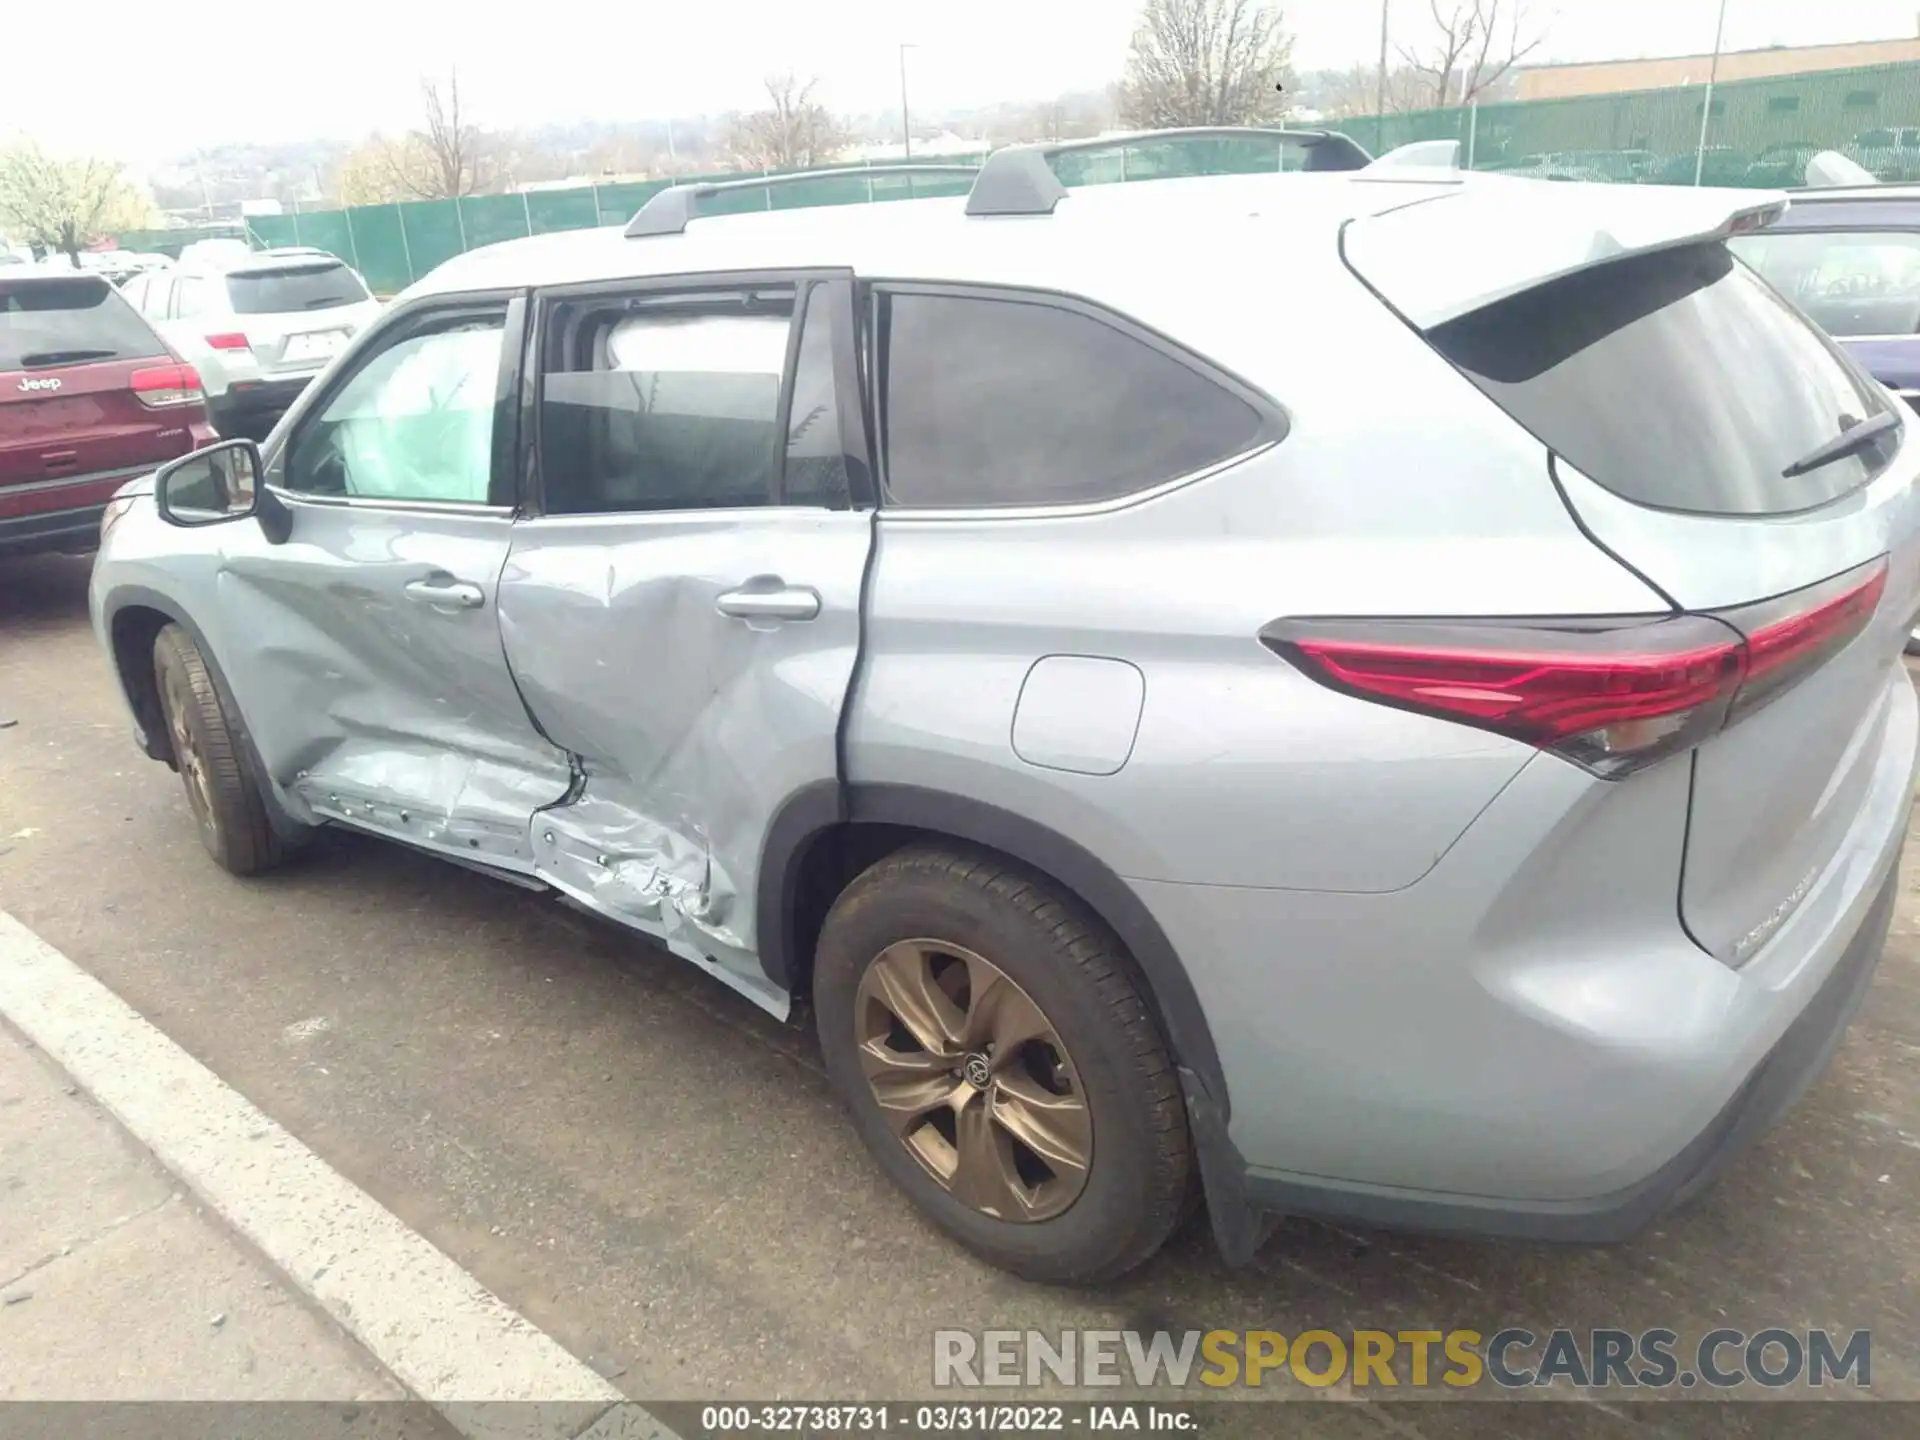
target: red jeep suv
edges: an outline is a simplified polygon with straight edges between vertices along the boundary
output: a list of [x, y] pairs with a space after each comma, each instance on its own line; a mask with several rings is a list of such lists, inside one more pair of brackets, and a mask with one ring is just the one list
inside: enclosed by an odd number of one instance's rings
[[0, 271], [0, 557], [47, 549], [79, 553], [95, 548], [103, 509], [118, 486], [214, 439], [196, 371], [177, 359], [147, 323], [104, 278], [81, 273], [37, 270], [22, 274]]

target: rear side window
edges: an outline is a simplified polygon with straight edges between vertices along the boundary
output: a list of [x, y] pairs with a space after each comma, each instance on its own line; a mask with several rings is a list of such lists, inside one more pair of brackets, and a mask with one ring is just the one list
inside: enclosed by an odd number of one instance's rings
[[159, 356], [167, 353], [155, 333], [106, 281], [95, 276], [51, 279], [0, 280], [0, 372]]
[[544, 508], [550, 515], [749, 508], [778, 504], [843, 509], [852, 505], [835, 365], [836, 318], [848, 305], [845, 287], [815, 281], [799, 297], [792, 286], [567, 301], [556, 305], [545, 328], [551, 338], [541, 388], [539, 445]]
[[878, 294], [875, 323], [886, 498], [896, 505], [928, 507], [1030, 506], [1102, 501], [1144, 490], [1236, 456], [1275, 436], [1277, 426], [1248, 399], [1122, 325], [1052, 300], [900, 290]]
[[174, 318], [188, 318], [211, 312], [216, 308], [218, 279], [205, 276], [181, 276], [176, 283], [172, 311]]
[[1847, 429], [1889, 407], [1824, 337], [1720, 243], [1682, 247], [1590, 268], [1439, 325], [1428, 332], [1429, 341], [1511, 416], [1584, 474], [1628, 500], [1665, 509], [1701, 514], [1764, 515], [1812, 509], [1864, 485], [1888, 462], [1893, 444], [1877, 445], [1792, 478], [1783, 472]]
[[332, 308], [360, 303], [369, 298], [369, 292], [352, 270], [338, 263], [297, 268], [241, 271], [228, 274], [226, 284], [234, 314], [280, 314]]

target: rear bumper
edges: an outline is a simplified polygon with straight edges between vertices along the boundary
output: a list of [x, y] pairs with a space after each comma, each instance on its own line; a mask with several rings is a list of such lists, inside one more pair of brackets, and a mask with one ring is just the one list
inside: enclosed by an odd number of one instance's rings
[[1690, 765], [1666, 765], [1615, 788], [1547, 759], [1529, 765], [1424, 880], [1392, 894], [1332, 894], [1132, 882], [1184, 960], [1218, 1045], [1232, 1110], [1223, 1116], [1188, 1091], [1208, 1194], [1224, 1249], [1246, 1251], [1262, 1214], [1310, 1214], [1396, 1228], [1579, 1241], [1618, 1240], [1704, 1183], [1788, 1106], [1826, 1065], [1875, 969], [1897, 896], [1898, 858], [1911, 821], [1920, 706], [1903, 670], [1893, 666], [1874, 774], [1824, 875], [1764, 947], [1737, 970], [1706, 954], [1679, 929], [1675, 898], [1687, 817]]
[[96, 547], [105, 505], [101, 504], [55, 511], [0, 518], [0, 555], [11, 556], [45, 552], [83, 553]]
[[1767, 1130], [1826, 1069], [1871, 982], [1886, 940], [1898, 891], [1898, 867], [1888, 870], [1865, 922], [1819, 990], [1732, 1101], [1695, 1139], [1646, 1179], [1610, 1194], [1565, 1201], [1491, 1201], [1317, 1185], [1254, 1172], [1246, 1173], [1245, 1204], [1256, 1213], [1311, 1215], [1391, 1228], [1452, 1234], [1595, 1243], [1626, 1239], [1667, 1208], [1686, 1199], [1713, 1180], [1733, 1157]]
[[226, 436], [238, 428], [255, 427], [276, 421], [304, 391], [314, 376], [305, 375], [289, 379], [235, 381], [221, 394], [209, 397], [208, 408], [215, 428]]
[[[84, 552], [96, 547], [101, 519], [108, 499], [127, 482], [151, 473], [159, 462], [147, 465], [0, 488], [0, 554], [14, 555], [48, 551]], [[207, 443], [211, 436], [203, 424], [190, 427], [193, 444]]]

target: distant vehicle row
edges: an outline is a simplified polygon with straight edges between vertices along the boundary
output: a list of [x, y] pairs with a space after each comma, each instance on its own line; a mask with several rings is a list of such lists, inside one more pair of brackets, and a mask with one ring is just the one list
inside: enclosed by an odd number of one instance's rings
[[1920, 180], [1920, 127], [1867, 131], [1840, 147], [1803, 140], [1780, 141], [1753, 153], [1723, 145], [1708, 145], [1702, 157], [1692, 147], [1679, 154], [1665, 154], [1642, 148], [1530, 152], [1509, 158], [1480, 151], [1473, 168], [1532, 178], [1569, 181], [1692, 185], [1698, 172], [1701, 184], [1753, 188], [1791, 188], [1803, 183], [1806, 165], [1818, 153], [1835, 150], [1856, 161], [1881, 180]]

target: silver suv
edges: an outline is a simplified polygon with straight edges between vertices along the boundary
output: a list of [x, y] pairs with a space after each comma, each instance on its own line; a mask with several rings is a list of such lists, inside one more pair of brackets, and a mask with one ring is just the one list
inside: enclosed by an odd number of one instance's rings
[[[279, 865], [321, 824], [388, 837], [568, 900], [648, 936], [779, 1017], [810, 1009], [828, 1069], [875, 1161], [947, 1232], [995, 1263], [1039, 1279], [1094, 1281], [1138, 1265], [1202, 1196], [1224, 1253], [1245, 1258], [1279, 1212], [1534, 1238], [1619, 1238], [1699, 1184], [1819, 1073], [1872, 975], [1890, 919], [1920, 727], [1900, 648], [1920, 604], [1920, 503], [1901, 408], [1729, 252], [1724, 241], [1779, 214], [1779, 196], [1469, 179], [1401, 167], [1062, 188], [1037, 149], [990, 158], [967, 197], [700, 219], [712, 188], [668, 190], [619, 231], [549, 235], [460, 256], [421, 282], [330, 368], [261, 448], [232, 442], [129, 487], [113, 507], [92, 586], [94, 618], [150, 756], [178, 768], [207, 849], [241, 875]], [[1342, 170], [1338, 137], [1303, 136], [1290, 169]]]
[[380, 316], [381, 308], [358, 273], [328, 252], [301, 246], [250, 252], [235, 244], [235, 252], [218, 250], [185, 256], [181, 265], [135, 275], [122, 291], [201, 377], [214, 426], [224, 435], [264, 435], [317, 374], [360, 332]]

